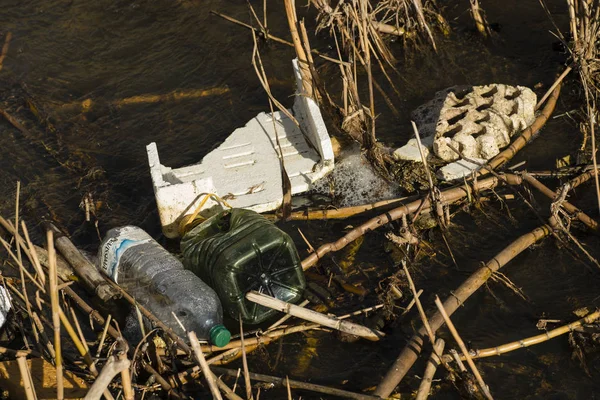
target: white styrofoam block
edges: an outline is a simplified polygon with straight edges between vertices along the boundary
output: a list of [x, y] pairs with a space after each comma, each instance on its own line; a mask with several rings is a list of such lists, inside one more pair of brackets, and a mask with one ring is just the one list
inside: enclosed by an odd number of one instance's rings
[[438, 178], [447, 181], [451, 181], [459, 179], [469, 176], [474, 171], [480, 169], [480, 165], [486, 162], [486, 160], [478, 159], [473, 159], [473, 161], [477, 161], [479, 164], [474, 163], [464, 160], [459, 160], [448, 164], [438, 170], [436, 174]]
[[[225, 199], [233, 207], [250, 209], [259, 212], [275, 210], [283, 202], [282, 179], [279, 152], [280, 145], [284, 165], [292, 186], [292, 194], [302, 193], [310, 189], [312, 183], [333, 170], [334, 160], [332, 145], [318, 106], [313, 100], [299, 94], [295, 101], [293, 115], [300, 123], [301, 129], [282, 112], [261, 113], [247, 123], [244, 127], [236, 129], [220, 146], [207, 154], [199, 164], [176, 169], [161, 166], [156, 144], [152, 143], [147, 146], [148, 157], [156, 200], [164, 234], [168, 237], [177, 237], [180, 218], [194, 211], [206, 193], [213, 193]], [[211, 200], [203, 208], [211, 207], [216, 203]], [[297, 63], [294, 61], [294, 69], [298, 78]], [[300, 92], [302, 87], [300, 80], [298, 87]]]

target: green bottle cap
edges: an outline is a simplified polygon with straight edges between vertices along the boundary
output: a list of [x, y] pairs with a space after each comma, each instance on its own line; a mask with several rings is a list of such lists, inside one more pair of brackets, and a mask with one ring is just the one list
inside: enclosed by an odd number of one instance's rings
[[222, 347], [228, 344], [231, 338], [231, 334], [225, 326], [221, 325], [216, 325], [211, 328], [209, 334], [211, 343], [218, 347]]

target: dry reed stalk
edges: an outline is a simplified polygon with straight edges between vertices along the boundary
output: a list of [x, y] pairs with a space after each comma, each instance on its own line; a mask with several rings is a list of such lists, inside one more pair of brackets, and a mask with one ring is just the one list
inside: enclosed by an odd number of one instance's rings
[[36, 394], [31, 374], [28, 367], [27, 362], [25, 357], [17, 357], [17, 361], [23, 383], [23, 387], [26, 394], [27, 400], [37, 400], [37, 394]]
[[129, 370], [130, 362], [127, 358], [121, 359], [115, 356], [111, 356], [90, 388], [84, 399], [85, 400], [99, 400], [100, 398], [107, 389], [109, 385], [116, 375], [120, 374], [124, 370]]
[[[302, 261], [304, 271], [314, 265], [324, 256], [330, 252], [334, 251], [338, 251], [361, 236], [384, 225], [420, 210], [423, 212], [429, 211], [431, 207], [431, 202], [429, 198], [421, 198], [405, 205], [393, 209], [385, 213], [372, 218], [361, 225], [351, 230], [344, 236], [334, 242], [322, 245], [317, 250]], [[473, 182], [473, 188], [468, 188], [461, 186], [447, 189], [440, 192], [440, 202], [445, 205], [451, 204], [468, 196], [471, 189], [481, 191], [494, 188], [505, 181], [495, 177], [491, 177]], [[509, 184], [520, 184], [520, 179], [512, 174], [505, 177]]]
[[[286, 314], [281, 318], [274, 323], [269, 326], [266, 331], [268, 332], [274, 330], [274, 329], [282, 324], [289, 319], [292, 318], [292, 315]], [[297, 306], [302, 307], [304, 307], [309, 304], [309, 300], [304, 300]]]
[[28, 230], [24, 221], [21, 222], [24, 237], [27, 245], [26, 254], [30, 259], [32, 265], [36, 271], [41, 284], [45, 287], [46, 282], [46, 278], [37, 254], [37, 251], [35, 251], [35, 247], [31, 241], [29, 235]]
[[58, 297], [56, 263], [56, 257], [54, 247], [53, 231], [47, 230], [47, 241], [49, 261], [49, 288], [51, 304], [54, 336], [55, 363], [57, 383], [57, 400], [63, 400], [64, 398], [63, 370], [60, 331], [60, 315]]
[[242, 363], [243, 367], [244, 377], [246, 392], [246, 400], [253, 400], [252, 390], [249, 371], [248, 366], [246, 354], [246, 349], [244, 343], [244, 338], [243, 325], [240, 314], [240, 336], [242, 356]]
[[[226, 15], [213, 10], [209, 12], [237, 25], [244, 27], [253, 31], [258, 35], [263, 35], [264, 37], [264, 32], [257, 28]], [[293, 43], [286, 40], [282, 39], [267, 32], [266, 34], [266, 38], [285, 45], [290, 47], [294, 47]], [[339, 64], [340, 60], [335, 59], [328, 56], [314, 49], [311, 49], [310, 53], [315, 54], [321, 58], [331, 62]]]
[[[567, 201], [563, 201], [561, 205], [565, 210], [576, 217], [580, 221], [594, 231], [598, 231], [599, 227], [598, 223], [586, 214], [573, 205]], [[555, 201], [557, 194], [542, 183], [532, 176], [528, 174], [523, 174], [522, 179], [536, 189], [549, 198]]]
[[[207, 361], [210, 364], [224, 365], [237, 359], [240, 355], [241, 351], [241, 347], [236, 347], [223, 352], [218, 355], [213, 357]], [[263, 335], [267, 335], [278, 332], [289, 334], [296, 332], [305, 331], [311, 329], [318, 329], [320, 325], [319, 324], [311, 325], [301, 325], [297, 327], [302, 329], [295, 330], [296, 327], [288, 328], [281, 330], [273, 330], [278, 326], [278, 323], [286, 317], [291, 318], [290, 314], [286, 316], [270, 326]], [[280, 336], [268, 337], [270, 340], [263, 340], [257, 343], [248, 344], [244, 346], [247, 354], [248, 354], [256, 350], [261, 345], [265, 345], [278, 338], [283, 336], [283, 334]], [[385, 306], [382, 304], [370, 307], [337, 317], [340, 319], [344, 319], [379, 309]], [[304, 307], [308, 301], [305, 301], [299, 306]], [[414, 302], [414, 299], [407, 308], [408, 311]], [[420, 290], [419, 295], [423, 292]]]
[[477, 29], [483, 37], [488, 37], [491, 32], [488, 24], [483, 15], [483, 11], [479, 5], [479, 0], [470, 0], [471, 10], [473, 18], [476, 24]]
[[23, 274], [29, 278], [30, 280], [42, 293], [46, 293], [46, 290], [31, 274], [19, 261], [18, 256], [14, 254], [10, 247], [10, 244], [0, 237], [0, 242], [3, 246], [7, 252], [15, 262], [19, 268], [19, 270], [23, 272]]
[[[135, 400], [135, 393], [132, 387], [130, 369], [126, 368], [121, 371], [121, 381], [123, 392], [123, 399], [128, 400]], [[126, 352], [122, 352], [118, 357], [120, 361], [125, 361], [129, 362]]]
[[9, 49], [10, 43], [12, 37], [12, 33], [11, 32], [7, 32], [5, 36], [5, 39], [4, 44], [1, 51], [0, 52], [0, 72], [2, 69], [4, 60], [7, 54]]
[[[550, 226], [544, 225], [520, 237], [510, 244], [487, 263], [476, 271], [447, 298], [443, 305], [447, 314], [451, 315], [496, 272], [518, 255], [533, 244], [538, 242], [550, 234], [552, 230]], [[384, 398], [389, 396], [417, 359], [423, 347], [426, 334], [425, 328], [421, 327], [410, 339], [376, 390], [375, 394]], [[429, 319], [430, 326], [433, 332], [437, 331], [444, 323], [444, 319], [439, 311]]]
[[[380, 201], [369, 204], [332, 209], [319, 210], [303, 211], [292, 212], [290, 216], [290, 220], [315, 220], [338, 219], [344, 219], [371, 211], [377, 211], [382, 209], [391, 208], [396, 205], [401, 204], [406, 200], [419, 198], [416, 196], [411, 196], [394, 199]], [[277, 220], [279, 216], [272, 214], [262, 214], [270, 220]]]
[[442, 361], [438, 355], [439, 354], [443, 354], [445, 343], [443, 339], [439, 338], [436, 341], [429, 359], [420, 385], [416, 395], [415, 400], [426, 400], [429, 395], [433, 379], [438, 366], [439, 366]]
[[285, 9], [291, 36], [298, 60], [298, 65], [301, 77], [302, 77], [302, 92], [307, 96], [314, 99], [314, 93], [312, 83], [312, 78], [308, 59], [298, 31], [298, 22], [295, 7], [295, 0], [284, 0]]
[[[428, 322], [425, 312], [418, 296], [417, 291], [409, 271], [406, 264], [406, 260], [402, 260], [403, 269], [405, 273], [417, 307], [419, 314], [428, 336], [431, 343], [436, 343], [435, 336]], [[437, 353], [438, 356], [441, 357], [443, 353]], [[435, 351], [435, 345], [434, 348]]]
[[58, 230], [58, 228], [51, 223], [46, 223], [47, 228], [52, 231], [55, 236], [55, 243], [56, 247], [73, 268], [79, 277], [84, 281], [86, 286], [94, 289], [94, 294], [98, 296], [103, 301], [107, 302], [120, 297], [120, 293], [112, 287], [98, 270], [75, 246], [71, 241]]
[[197, 362], [199, 365], [204, 375], [210, 389], [213, 399], [218, 400], [222, 400], [221, 394], [217, 385], [216, 379], [214, 375], [211, 371], [202, 352], [198, 339], [194, 331], [188, 332], [188, 336], [194, 354]]
[[245, 295], [248, 300], [266, 307], [274, 309], [306, 320], [312, 322], [347, 333], [362, 337], [372, 341], [377, 341], [386, 334], [351, 322], [334, 317], [330, 317], [326, 315], [288, 303], [267, 295], [255, 291], [251, 291]]
[[[229, 400], [243, 400], [242, 397], [238, 396], [230, 387], [223, 382], [221, 378], [215, 376], [217, 384], [219, 388], [225, 395]], [[257, 399], [258, 400], [258, 396]]]
[[572, 69], [572, 65], [568, 65], [565, 69], [552, 85], [546, 92], [538, 102], [535, 107], [535, 110], [538, 110], [541, 106], [547, 99], [552, 93], [557, 86], [561, 84], [564, 79]]
[[[63, 311], [59, 307], [59, 316], [61, 321], [79, 353], [83, 358], [85, 363], [94, 377], [98, 377], [98, 372], [95, 364], [92, 359], [86, 344], [85, 340], [81, 340]], [[108, 400], [112, 400], [114, 399], [110, 392], [106, 389], [102, 395]]]
[[489, 390], [477, 368], [469, 354], [468, 350], [450, 318], [446, 312], [442, 303], [438, 296], [436, 296], [435, 303], [448, 328], [452, 334], [455, 340], [463, 353], [466, 360], [473, 373], [476, 378], [481, 390], [484, 394], [489, 400], [493, 400], [492, 396]]
[[[568, 46], [573, 62], [577, 64], [581, 82], [583, 87], [586, 101], [587, 121], [590, 132], [592, 152], [592, 160], [595, 171], [597, 171], [597, 152], [595, 132], [598, 116], [597, 104], [600, 96], [600, 90], [599, 86], [600, 78], [599, 46], [600, 40], [600, 1], [596, 0], [567, 0], [569, 8], [570, 28], [573, 41]], [[595, 182], [598, 205], [600, 211], [600, 180], [597, 172], [595, 172]]]
[[471, 350], [469, 353], [470, 357], [474, 359], [501, 355], [510, 352], [523, 348], [529, 347], [544, 342], [562, 335], [568, 333], [572, 332], [583, 325], [592, 323], [600, 318], [600, 312], [598, 310], [574, 322], [546, 332], [546, 333], [530, 337], [495, 347], [477, 350]]
[[[378, 397], [364, 394], [356, 393], [330, 387], [293, 380], [289, 380], [290, 387], [294, 389], [304, 390], [336, 396], [349, 399], [364, 400], [382, 400]], [[286, 378], [280, 378], [262, 374], [250, 373], [251, 378], [256, 381], [272, 383], [276, 386], [284, 388], [286, 387]], [[219, 367], [213, 367], [213, 372], [234, 377], [238, 376], [238, 371]]]
[[99, 358], [103, 347], [104, 342], [106, 338], [107, 332], [111, 322], [112, 316], [113, 315], [109, 314], [104, 325], [103, 331], [101, 336], [100, 339], [96, 353], [96, 358]]
[[293, 400], [292, 396], [291, 389], [289, 381], [289, 377], [287, 375], [286, 377], [286, 382], [287, 390], [288, 400]]

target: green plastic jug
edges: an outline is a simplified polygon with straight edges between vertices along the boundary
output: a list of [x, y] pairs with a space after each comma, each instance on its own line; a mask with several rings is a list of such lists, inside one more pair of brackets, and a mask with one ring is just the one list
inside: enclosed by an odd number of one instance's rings
[[222, 211], [185, 233], [181, 241], [181, 249], [184, 259], [184, 266], [195, 273], [217, 292], [224, 310], [235, 319], [241, 318], [244, 323], [259, 324], [278, 312], [246, 300], [245, 294], [253, 289], [287, 302], [296, 303], [301, 299], [305, 285], [305, 281], [300, 259], [292, 239], [284, 232], [258, 213], [248, 210], [235, 208]]

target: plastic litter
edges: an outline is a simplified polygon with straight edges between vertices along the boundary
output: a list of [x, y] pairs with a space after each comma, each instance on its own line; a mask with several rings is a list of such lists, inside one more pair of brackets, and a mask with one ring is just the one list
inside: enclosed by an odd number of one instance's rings
[[278, 312], [246, 300], [246, 293], [252, 290], [264, 293], [286, 302], [295, 303], [301, 299], [305, 286], [305, 281], [300, 259], [292, 239], [267, 219], [253, 211], [235, 208], [222, 211], [196, 226], [183, 235], [181, 242], [181, 249], [184, 259], [184, 265], [199, 276], [217, 292], [224, 308], [233, 318], [252, 324], [260, 323]]
[[182, 263], [165, 249], [143, 230], [132, 225], [109, 230], [100, 247], [99, 256], [100, 268], [112, 279], [122, 287], [142, 305], [179, 335], [185, 338], [185, 332], [178, 323], [178, 319], [187, 331], [194, 331], [200, 339], [209, 340], [212, 344], [221, 347], [229, 342], [231, 335], [223, 324], [223, 313], [221, 304], [215, 292], [194, 273], [183, 268]]

